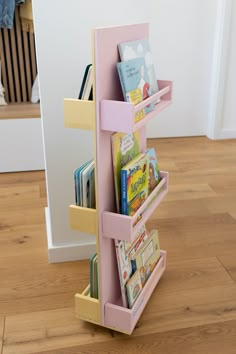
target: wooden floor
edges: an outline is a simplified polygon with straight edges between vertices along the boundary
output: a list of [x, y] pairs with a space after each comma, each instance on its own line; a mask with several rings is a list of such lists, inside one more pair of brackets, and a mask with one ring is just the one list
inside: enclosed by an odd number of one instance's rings
[[54, 354], [101, 353], [220, 354], [236, 354], [236, 140], [220, 141], [211, 141], [204, 137], [150, 140], [148, 144], [156, 148], [161, 169], [170, 171], [170, 189], [168, 195], [148, 223], [149, 228], [158, 228], [162, 248], [167, 250], [168, 256], [167, 270], [151, 298], [131, 337], [74, 319], [73, 293], [82, 291], [88, 283], [88, 261], [72, 262], [61, 264], [48, 264], [44, 211], [46, 203], [45, 180], [44, 172], [0, 174], [0, 272], [1, 276], [0, 297], [0, 343], [3, 354], [49, 353]]

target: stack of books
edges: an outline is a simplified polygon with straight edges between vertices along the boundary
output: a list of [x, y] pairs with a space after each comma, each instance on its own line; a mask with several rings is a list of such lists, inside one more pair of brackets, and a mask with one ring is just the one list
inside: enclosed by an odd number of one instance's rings
[[88, 208], [96, 208], [95, 193], [95, 170], [94, 172], [95, 165], [94, 160], [90, 160], [85, 163], [74, 171], [74, 175], [75, 195], [75, 199], [76, 205]]

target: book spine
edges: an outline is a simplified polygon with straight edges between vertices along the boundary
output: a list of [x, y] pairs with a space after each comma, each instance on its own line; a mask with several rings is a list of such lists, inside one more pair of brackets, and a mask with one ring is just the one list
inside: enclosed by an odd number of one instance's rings
[[118, 65], [121, 63], [117, 63], [117, 65], [118, 73], [121, 85], [123, 96], [126, 101], [126, 94], [124, 82], [123, 78], [121, 65]]
[[127, 197], [127, 171], [125, 170], [123, 171], [121, 171], [121, 213], [125, 215], [128, 215]]

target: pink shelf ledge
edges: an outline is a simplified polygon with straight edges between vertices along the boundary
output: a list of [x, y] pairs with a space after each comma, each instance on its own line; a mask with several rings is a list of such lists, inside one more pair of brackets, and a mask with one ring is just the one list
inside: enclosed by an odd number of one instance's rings
[[[141, 206], [136, 213], [132, 216], [123, 215], [118, 213], [107, 212], [103, 212], [102, 225], [103, 236], [108, 238], [129, 241], [127, 242], [132, 242], [135, 238], [139, 229], [142, 227], [149, 218], [168, 192], [168, 172], [161, 171], [162, 180], [152, 192], [148, 198]], [[141, 213], [141, 219], [137, 222], [140, 216]]]
[[[136, 130], [139, 129], [164, 109], [171, 104], [172, 94], [172, 81], [164, 81], [158, 80], [159, 91], [144, 101], [134, 106], [133, 104], [128, 102], [123, 101], [101, 100], [101, 129], [106, 131], [121, 132], [131, 133]], [[160, 97], [160, 102], [155, 106], [154, 110], [145, 115], [145, 117], [136, 123], [134, 121], [134, 117], [137, 112], [146, 106], [156, 101]]]
[[121, 299], [118, 299], [116, 303], [105, 303], [105, 316], [104, 321], [106, 326], [119, 330], [126, 333], [131, 334], [142, 313], [152, 294], [156, 286], [164, 272], [166, 267], [166, 251], [162, 250], [161, 252], [161, 256], [154, 270], [148, 280], [142, 291], [133, 306], [132, 309], [128, 309], [121, 306]]

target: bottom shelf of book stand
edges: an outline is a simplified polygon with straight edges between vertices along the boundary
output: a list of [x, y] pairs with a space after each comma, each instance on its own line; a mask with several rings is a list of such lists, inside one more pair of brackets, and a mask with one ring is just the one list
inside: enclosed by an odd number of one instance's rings
[[82, 294], [76, 294], [75, 297], [75, 307], [76, 317], [81, 318], [79, 319], [89, 322], [91, 322], [96, 324], [100, 324], [100, 302], [98, 299], [92, 298], [90, 296], [90, 285], [88, 285], [88, 286], [84, 291]]
[[105, 326], [124, 333], [131, 334], [143, 311], [148, 301], [161, 277], [165, 270], [166, 266], [166, 251], [161, 250], [161, 256], [154, 270], [143, 289], [138, 298], [131, 309], [129, 309], [122, 307], [122, 302], [119, 298], [116, 303], [105, 303], [105, 315], [104, 322]]

